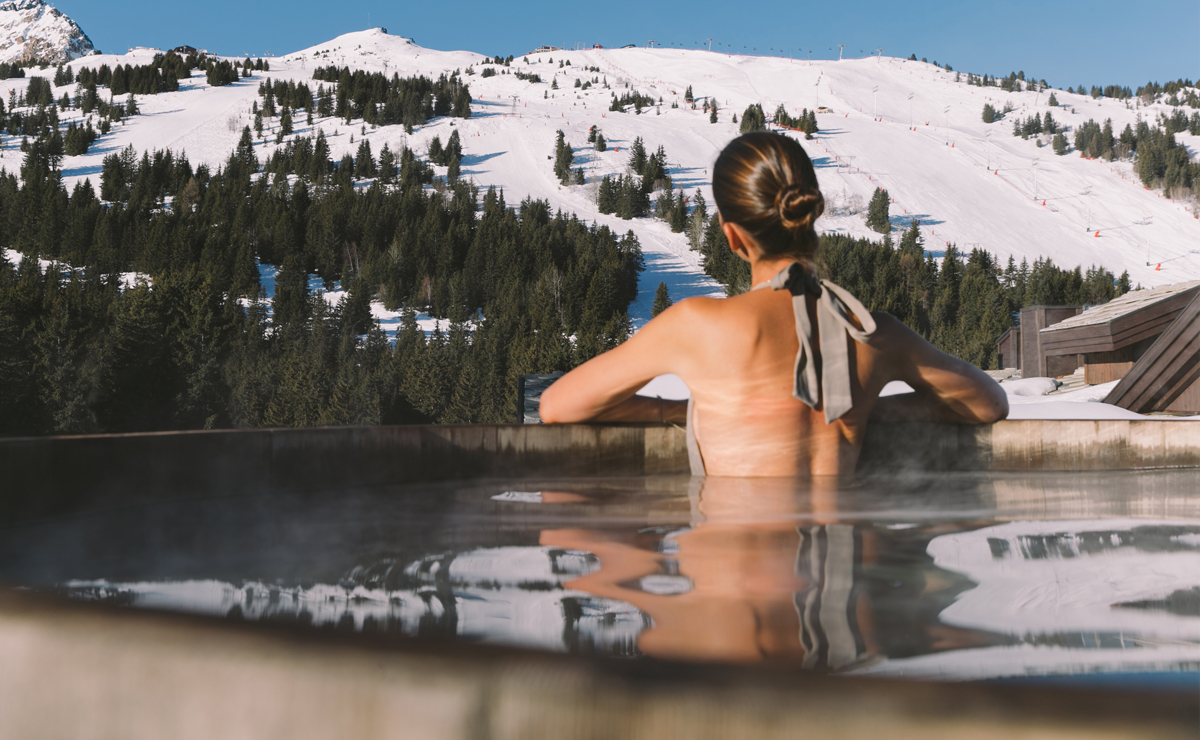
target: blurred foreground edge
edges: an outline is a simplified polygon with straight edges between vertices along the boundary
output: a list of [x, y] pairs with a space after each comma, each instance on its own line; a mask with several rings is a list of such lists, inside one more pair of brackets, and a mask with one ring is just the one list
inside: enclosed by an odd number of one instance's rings
[[630, 663], [436, 642], [381, 642], [375, 645], [329, 633], [280, 626], [267, 629], [191, 617], [71, 604], [18, 592], [0, 592], [0, 737], [5, 738], [293, 738], [625, 738], [981, 738], [1195, 738], [1200, 695], [1087, 691], [979, 684], [935, 684], [847, 678], [779, 670], [653, 662]]

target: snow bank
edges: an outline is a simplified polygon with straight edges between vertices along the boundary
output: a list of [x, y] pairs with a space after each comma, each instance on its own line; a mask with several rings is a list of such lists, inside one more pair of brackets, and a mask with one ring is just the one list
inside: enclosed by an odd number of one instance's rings
[[1044, 396], [1057, 389], [1060, 383], [1052, 378], [1044, 378], [1037, 377], [1024, 379], [1005, 381], [1000, 385], [1009, 397], [1028, 397]]

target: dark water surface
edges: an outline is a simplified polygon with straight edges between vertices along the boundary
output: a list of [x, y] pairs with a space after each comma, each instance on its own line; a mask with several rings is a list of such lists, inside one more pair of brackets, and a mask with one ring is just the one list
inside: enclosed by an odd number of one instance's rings
[[88, 600], [254, 621], [302, 623], [320, 629], [497, 643], [636, 661], [646, 656], [677, 660], [773, 664], [849, 674], [963, 680], [1045, 681], [1195, 691], [1200, 680], [1200, 477], [1195, 470], [1090, 474], [957, 474], [836, 482], [668, 477], [458, 482], [319, 492], [302, 496], [213, 498], [79, 512], [70, 518], [0, 527], [0, 581]]

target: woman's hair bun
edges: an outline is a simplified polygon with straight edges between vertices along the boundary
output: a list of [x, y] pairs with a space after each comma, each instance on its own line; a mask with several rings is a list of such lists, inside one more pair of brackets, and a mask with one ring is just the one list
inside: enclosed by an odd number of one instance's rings
[[784, 187], [776, 193], [775, 203], [782, 226], [791, 231], [812, 228], [815, 221], [824, 211], [824, 199], [819, 190], [797, 183], [793, 183]]
[[811, 160], [800, 144], [790, 136], [769, 132], [759, 131], [746, 133], [729, 143], [718, 157], [713, 169], [713, 196], [722, 220], [726, 223], [738, 224], [750, 234], [764, 255], [773, 257], [786, 255], [812, 264], [819, 245], [815, 223], [824, 210], [824, 201]]

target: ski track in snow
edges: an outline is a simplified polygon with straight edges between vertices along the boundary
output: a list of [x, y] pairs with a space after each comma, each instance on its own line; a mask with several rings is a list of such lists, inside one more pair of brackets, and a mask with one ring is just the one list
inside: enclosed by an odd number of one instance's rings
[[[137, 98], [143, 114], [123, 122], [84, 155], [64, 159], [64, 182], [67, 188], [88, 177], [97, 185], [103, 157], [132, 144], [137, 151], [168, 148], [187, 155], [193, 166], [221, 167], [235, 147], [263, 79], [304, 81], [316, 92], [313, 69], [330, 64], [389, 74], [433, 76], [473, 66], [477, 75], [466, 77], [474, 97], [471, 119], [437, 118], [408, 136], [399, 125], [366, 130], [337, 119], [295, 120], [296, 135], [325, 131], [335, 161], [369, 138], [373, 153], [406, 145], [423, 156], [434, 135], [445, 141], [457, 129], [463, 145], [462, 177], [502, 189], [509, 206], [527, 197], [547, 199], [552, 207], [623, 233], [632, 229], [641, 243], [647, 265], [630, 315], [636, 328], [647, 322], [657, 284], [665, 281], [673, 299], [723, 294], [721, 287], [705, 275], [686, 238], [652, 217], [626, 221], [596, 211], [594, 186], [602, 176], [626, 172], [629, 144], [640, 135], [650, 153], [664, 146], [673, 180], [691, 196], [700, 189], [712, 214], [711, 166], [722, 147], [739, 133], [730, 117], [759, 102], [770, 117], [781, 102], [794, 114], [823, 105], [831, 110], [818, 116], [821, 132], [803, 144], [813, 159], [829, 207], [817, 228], [853, 236], [879, 238], [865, 226], [864, 213], [845, 214], [845, 205], [856, 197], [865, 205], [877, 186], [890, 191], [892, 224], [901, 230], [918, 218], [927, 251], [940, 258], [949, 242], [965, 252], [979, 246], [1005, 261], [1049, 257], [1062, 267], [1101, 265], [1148, 287], [1200, 278], [1200, 222], [1185, 207], [1143, 187], [1127, 162], [1088, 161], [1073, 152], [1062, 157], [1012, 135], [1012, 119], [1050, 111], [1061, 127], [1112, 118], [1115, 131], [1173, 109], [1161, 103], [1142, 107], [1054, 90], [1060, 107], [1046, 105], [1050, 91], [1010, 93], [953, 82], [954, 74], [924, 63], [886, 57], [814, 62], [703, 51], [637, 48], [550, 52], [515, 58], [509, 71], [537, 72], [544, 83], [532, 84], [504, 74], [482, 79], [483, 54], [430, 50], [376, 29], [347, 34], [315, 47], [270, 60], [273, 70], [214, 89], [197, 73], [176, 92]], [[549, 159], [558, 129], [563, 129], [589, 184], [560, 187]], [[650, 108], [641, 114], [608, 112], [611, 93], [625, 94], [626, 86], [662, 99], [659, 116]], [[98, 55], [72, 61], [70, 67], [149, 63], [156, 51], [138, 48], [125, 55]], [[272, 153], [278, 118], [265, 120], [266, 142], [255, 145], [260, 161]], [[983, 104], [1015, 108], [1005, 119], [990, 125], [981, 122]], [[8, 137], [0, 167], [18, 171], [22, 154]], [[601, 127], [609, 151], [595, 152], [585, 139], [592, 125]], [[611, 91], [598, 84], [583, 93], [572, 86], [576, 79], [607, 78]], [[709, 98], [718, 101], [720, 121], [712, 125], [701, 107]], [[1200, 137], [1176, 134], [1195, 157]], [[698, 101], [694, 112], [682, 97], [690, 84]], [[7, 80], [0, 92], [23, 88], [28, 80]], [[392, 329], [397, 318], [374, 311]], [[432, 331], [433, 321], [423, 316], [422, 328]], [[78, 120], [78, 112], [68, 111], [62, 120]], [[557, 74], [559, 90], [548, 89]]]

